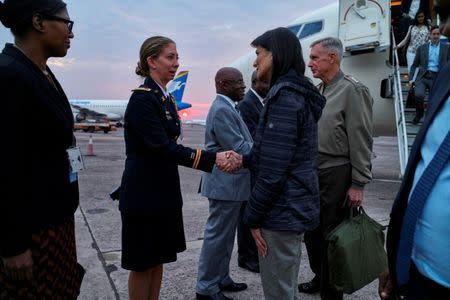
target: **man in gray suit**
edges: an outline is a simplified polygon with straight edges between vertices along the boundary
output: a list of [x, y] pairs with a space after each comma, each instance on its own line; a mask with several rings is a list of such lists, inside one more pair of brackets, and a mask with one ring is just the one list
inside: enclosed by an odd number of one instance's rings
[[[430, 90], [438, 73], [442, 66], [444, 66], [446, 62], [450, 60], [450, 48], [449, 44], [440, 44], [440, 31], [438, 26], [433, 26], [430, 31], [430, 41], [417, 49], [415, 59], [410, 71], [411, 85], [413, 81], [415, 86], [416, 115], [413, 121], [414, 125], [418, 123], [422, 117], [424, 112], [424, 104], [425, 93], [427, 89]], [[417, 68], [418, 70], [416, 78], [413, 78]]]
[[[229, 264], [232, 252], [240, 210], [243, 202], [248, 200], [250, 193], [250, 173], [248, 169], [242, 169], [233, 174], [225, 173], [215, 167], [211, 173], [204, 174], [202, 178], [201, 195], [208, 197], [210, 214], [205, 226], [204, 239], [199, 261], [198, 274], [196, 292], [196, 298], [200, 300], [209, 299], [217, 300], [222, 299], [231, 299], [223, 294], [222, 291], [240, 291], [247, 288], [246, 283], [234, 283], [229, 274]], [[209, 111], [206, 122], [205, 141], [205, 149], [213, 152], [228, 150], [233, 150], [242, 155], [250, 153], [253, 143], [252, 138], [236, 107], [236, 102], [242, 100], [245, 90], [245, 85], [240, 71], [234, 68], [222, 68], [217, 73], [215, 79], [217, 95]]]

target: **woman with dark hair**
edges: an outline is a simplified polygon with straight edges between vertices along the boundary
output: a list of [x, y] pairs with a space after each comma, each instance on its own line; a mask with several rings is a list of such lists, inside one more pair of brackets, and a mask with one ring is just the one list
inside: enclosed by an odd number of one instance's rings
[[10, 29], [14, 37], [14, 44], [7, 44], [0, 55], [0, 89], [2, 104], [3, 122], [13, 125], [3, 132], [3, 138], [8, 142], [8, 146], [0, 147], [0, 156], [2, 160], [0, 212], [0, 299], [76, 299], [79, 294], [84, 271], [77, 261], [74, 227], [74, 213], [79, 203], [77, 174], [69, 162], [68, 153], [78, 154], [73, 133], [73, 117], [68, 100], [61, 86], [47, 65], [48, 57], [65, 57], [70, 46], [70, 40], [75, 36], [72, 32], [73, 21], [70, 20], [65, 3], [59, 0], [7, 0], [0, 4], [0, 20], [5, 27]]
[[424, 44], [428, 41], [429, 33], [429, 27], [425, 19], [425, 15], [422, 10], [418, 10], [415, 16], [413, 24], [408, 29], [408, 31], [405, 37], [395, 48], [395, 49], [403, 47], [408, 44], [406, 56], [407, 59], [408, 71], [409, 72], [414, 61], [416, 53], [418, 47]]
[[266, 80], [270, 82], [270, 89], [266, 98], [267, 103], [262, 112], [251, 154], [243, 158], [244, 166], [251, 169], [254, 186], [244, 216], [244, 222], [249, 225], [258, 249], [261, 277], [265, 299], [298, 299], [297, 282], [301, 253], [301, 241], [303, 233], [318, 226], [319, 222], [319, 191], [316, 167], [318, 151], [317, 122], [320, 117], [325, 101], [311, 81], [304, 76], [305, 68], [301, 46], [297, 37], [287, 28], [277, 28], [268, 31], [254, 40], [251, 45], [256, 48], [257, 57], [254, 63], [258, 80]]
[[135, 73], [145, 79], [143, 85], [135, 90], [131, 96], [125, 114], [124, 134], [127, 156], [121, 186], [119, 207], [122, 219], [122, 267], [130, 271], [128, 286], [130, 299], [143, 299], [158, 300], [163, 272], [163, 264], [176, 261], [178, 253], [186, 250], [182, 213], [182, 199], [178, 169], [178, 165], [210, 172], [215, 163], [229, 172], [231, 165], [227, 160], [228, 152], [217, 153], [185, 147], [176, 143], [182, 129], [174, 97], [167, 91], [166, 86], [174, 77], [179, 66], [176, 44], [169, 37], [155, 36], [144, 41], [140, 49], [140, 58]]

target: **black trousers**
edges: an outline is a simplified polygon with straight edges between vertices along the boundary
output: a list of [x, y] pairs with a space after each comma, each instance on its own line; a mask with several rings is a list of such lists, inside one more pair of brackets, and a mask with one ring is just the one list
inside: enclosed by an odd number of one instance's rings
[[342, 299], [342, 293], [335, 291], [329, 287], [328, 272], [328, 265], [326, 251], [325, 236], [344, 220], [348, 213], [349, 209], [343, 206], [346, 198], [347, 192], [351, 185], [351, 164], [323, 169], [319, 169], [318, 173], [319, 181], [321, 209], [320, 214], [320, 226], [313, 231], [305, 233], [305, 243], [309, 260], [310, 268], [320, 280], [321, 284], [321, 295], [322, 299]]
[[429, 300], [450, 299], [450, 289], [447, 288], [422, 275], [417, 269], [417, 268], [413, 262], [411, 262], [410, 279], [408, 284], [406, 296], [403, 300]]
[[238, 254], [238, 261], [242, 263], [249, 263], [255, 265], [259, 265], [257, 248], [254, 240], [250, 232], [250, 228], [243, 223], [243, 214], [246, 208], [247, 201], [242, 203], [237, 229]]
[[424, 112], [424, 102], [426, 91], [426, 90], [430, 91], [437, 75], [436, 76], [437, 73], [427, 71], [423, 77], [415, 83], [415, 87], [414, 89], [415, 93], [416, 107], [416, 112], [417, 116], [421, 118], [423, 116]]

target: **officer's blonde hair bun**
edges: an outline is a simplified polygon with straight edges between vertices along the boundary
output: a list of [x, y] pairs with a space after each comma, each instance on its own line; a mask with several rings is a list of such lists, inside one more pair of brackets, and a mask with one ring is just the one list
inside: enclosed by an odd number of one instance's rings
[[147, 58], [151, 57], [156, 58], [159, 56], [167, 45], [172, 43], [175, 44], [175, 42], [169, 38], [162, 36], [154, 36], [145, 40], [141, 46], [140, 51], [140, 60], [137, 65], [135, 72], [138, 76], [146, 77], [150, 75], [149, 67], [147, 62]]

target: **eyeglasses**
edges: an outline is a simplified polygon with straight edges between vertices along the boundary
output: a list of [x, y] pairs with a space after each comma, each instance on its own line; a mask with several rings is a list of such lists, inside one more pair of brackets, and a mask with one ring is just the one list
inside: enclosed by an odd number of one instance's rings
[[72, 30], [74, 23], [74, 21], [66, 19], [61, 17], [55, 16], [46, 15], [42, 18], [49, 20], [62, 22], [66, 24], [70, 34], [71, 32], [72, 34]]

